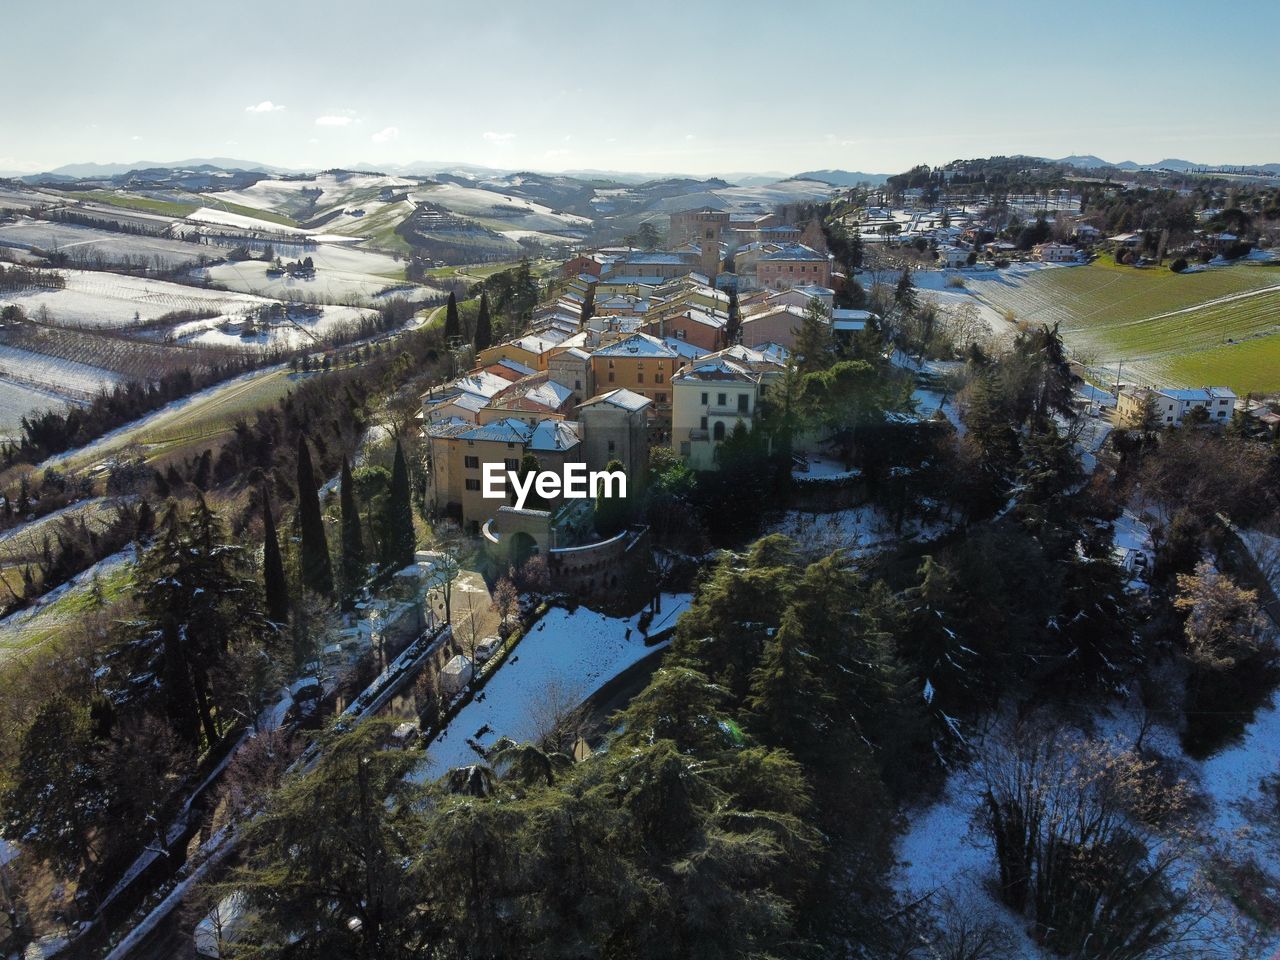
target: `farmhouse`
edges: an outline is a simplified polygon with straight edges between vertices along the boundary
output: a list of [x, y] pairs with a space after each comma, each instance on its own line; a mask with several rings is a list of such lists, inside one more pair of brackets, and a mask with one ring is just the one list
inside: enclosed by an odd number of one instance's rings
[[1196, 389], [1144, 388], [1122, 390], [1117, 399], [1117, 422], [1134, 425], [1141, 424], [1149, 407], [1153, 410], [1156, 424], [1181, 427], [1192, 410], [1203, 409], [1210, 423], [1230, 422], [1236, 408], [1238, 396], [1228, 387], [1206, 387]]

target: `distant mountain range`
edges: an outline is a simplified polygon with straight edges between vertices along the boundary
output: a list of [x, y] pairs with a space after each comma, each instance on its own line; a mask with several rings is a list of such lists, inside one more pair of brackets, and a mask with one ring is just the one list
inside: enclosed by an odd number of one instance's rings
[[135, 170], [152, 169], [193, 169], [202, 167], [278, 174], [300, 172], [257, 162], [224, 157], [212, 157], [160, 162], [143, 160], [130, 163], [75, 163], [62, 166], [35, 176], [63, 179], [87, 179], [99, 177], [115, 177]]
[[1073, 155], [1052, 160], [1051, 162], [1070, 165], [1081, 169], [1112, 168], [1124, 171], [1153, 170], [1169, 170], [1177, 172], [1184, 172], [1205, 169], [1217, 170], [1221, 169], [1255, 171], [1276, 174], [1280, 174], [1280, 163], [1256, 164], [1207, 164], [1172, 158], [1163, 159], [1153, 163], [1141, 164], [1132, 161], [1110, 162], [1094, 155]]

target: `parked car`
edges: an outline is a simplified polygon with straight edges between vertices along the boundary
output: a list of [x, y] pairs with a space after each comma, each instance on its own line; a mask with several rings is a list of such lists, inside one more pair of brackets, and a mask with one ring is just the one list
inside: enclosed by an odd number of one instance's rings
[[478, 663], [483, 663], [490, 659], [497, 651], [500, 647], [502, 642], [500, 638], [496, 636], [490, 636], [482, 640], [477, 646], [475, 650], [475, 661]]

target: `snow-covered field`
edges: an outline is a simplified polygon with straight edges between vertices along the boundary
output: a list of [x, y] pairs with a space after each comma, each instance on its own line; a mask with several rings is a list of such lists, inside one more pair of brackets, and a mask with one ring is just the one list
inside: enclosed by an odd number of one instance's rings
[[66, 396], [50, 391], [0, 378], [0, 438], [11, 439], [18, 435], [21, 418], [35, 411], [50, 409], [63, 409], [69, 404]]
[[[550, 689], [569, 702], [577, 703], [628, 667], [652, 653], [655, 647], [646, 647], [638, 625], [639, 615], [624, 619], [610, 617], [583, 606], [572, 612], [558, 607], [552, 609], [530, 629], [477, 697], [464, 707], [441, 736], [428, 747], [428, 762], [418, 777], [437, 777], [452, 767], [476, 762], [477, 756], [467, 742], [470, 738], [487, 747], [504, 735], [520, 740], [538, 733], [540, 703]], [[662, 609], [647, 629], [653, 635], [672, 626], [691, 601], [691, 594], [663, 595]]]
[[186, 343], [215, 347], [263, 348], [267, 346], [301, 347], [315, 344], [319, 340], [324, 340], [337, 327], [365, 315], [369, 311], [356, 307], [327, 305], [323, 309], [323, 315], [314, 319], [299, 319], [284, 323], [276, 322], [268, 332], [251, 337], [242, 337], [237, 331], [220, 329], [220, 318], [190, 321], [174, 328], [174, 337]]
[[[335, 244], [296, 245], [276, 244], [273, 251], [284, 261], [311, 258], [317, 269], [315, 279], [300, 279], [287, 276], [267, 277], [267, 263], [260, 261], [227, 262], [192, 272], [197, 279], [206, 277], [234, 291], [285, 300], [315, 300], [326, 303], [345, 303], [353, 297], [363, 300], [373, 299], [384, 289], [404, 282], [404, 265], [390, 256], [357, 247]], [[438, 292], [432, 287], [417, 287], [395, 294], [417, 300], [427, 299]]]
[[85, 397], [98, 393], [101, 389], [124, 383], [126, 378], [119, 374], [82, 363], [33, 352], [0, 344], [0, 379], [31, 385], [53, 392]]
[[419, 187], [412, 195], [412, 199], [438, 204], [463, 216], [496, 221], [495, 229], [513, 229], [552, 232], [577, 231], [590, 227], [591, 221], [587, 218], [567, 213], [553, 213], [551, 208], [514, 195], [507, 195], [487, 190], [446, 183], [428, 187]]
[[[323, 173], [307, 179], [265, 179], [243, 189], [219, 193], [214, 196], [240, 205], [291, 216], [311, 210], [310, 217], [318, 216], [336, 207], [350, 205], [363, 206], [365, 201], [385, 188], [398, 192], [419, 186], [416, 181], [389, 175], [349, 173]], [[321, 191], [313, 206], [303, 193]]]
[[0, 297], [0, 305], [18, 304], [31, 316], [42, 307], [47, 307], [54, 319], [61, 322], [111, 328], [126, 328], [177, 310], [217, 310], [221, 316], [236, 316], [271, 301], [264, 298], [240, 293], [202, 289], [168, 282], [98, 271], [62, 270], [67, 286], [60, 290], [34, 290]]
[[121, 263], [127, 258], [145, 258], [150, 266], [158, 260], [165, 268], [196, 261], [202, 255], [213, 259], [224, 254], [224, 247], [191, 243], [180, 240], [127, 234], [79, 225], [24, 219], [12, 224], [0, 224], [0, 247], [28, 250], [35, 248], [65, 253], [71, 258], [70, 263], [84, 262], [89, 263], [99, 258], [109, 263]]

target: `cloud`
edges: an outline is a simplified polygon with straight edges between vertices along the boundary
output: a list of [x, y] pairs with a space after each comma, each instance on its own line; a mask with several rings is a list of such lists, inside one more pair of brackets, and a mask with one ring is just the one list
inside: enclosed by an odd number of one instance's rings
[[310, 144], [317, 144], [320, 142], [318, 138], [313, 137], [309, 138], [307, 142]]
[[245, 112], [258, 114], [265, 113], [280, 112], [286, 108], [282, 105], [276, 104], [269, 100], [264, 100], [255, 105], [252, 105], [245, 108]]
[[130, 137], [131, 141], [141, 141], [142, 137], [139, 135], [134, 135]]
[[546, 151], [544, 155], [546, 159], [552, 159], [565, 156], [571, 153], [569, 149], [552, 149]]
[[395, 141], [399, 136], [399, 129], [393, 126], [389, 126], [372, 135], [371, 140], [375, 143], [385, 143]]
[[499, 132], [487, 131], [482, 134], [482, 138], [490, 143], [499, 144], [505, 144], [516, 138], [516, 134], [508, 132]]
[[687, 141], [692, 141], [696, 139], [695, 135], [690, 133], [691, 134], [686, 134], [684, 139]]
[[347, 115], [324, 115], [316, 118], [314, 122], [316, 126], [329, 127], [345, 127], [354, 122], [354, 117]]

